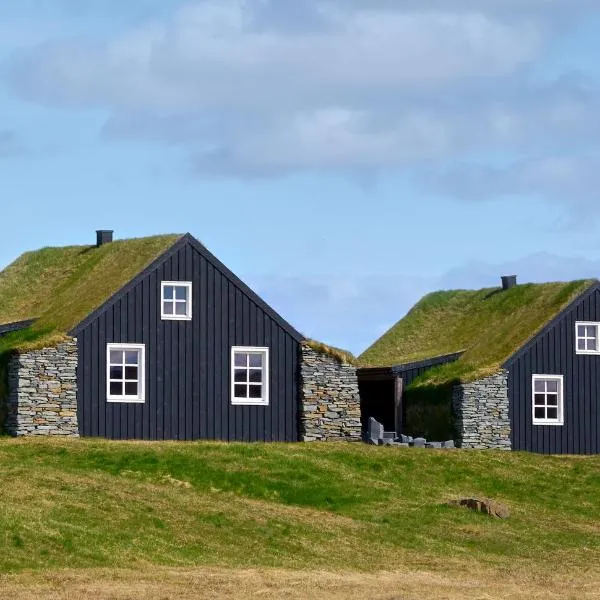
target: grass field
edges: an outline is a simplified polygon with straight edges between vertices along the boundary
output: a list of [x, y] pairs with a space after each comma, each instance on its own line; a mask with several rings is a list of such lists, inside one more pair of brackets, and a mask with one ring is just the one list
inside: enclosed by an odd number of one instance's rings
[[[282, 597], [297, 598], [367, 596], [375, 598], [599, 597], [600, 583], [600, 457], [553, 457], [512, 453], [381, 448], [354, 444], [280, 445], [197, 443], [120, 443], [84, 440], [4, 440], [0, 440], [1, 489], [0, 534], [4, 550], [0, 555], [0, 588], [12, 598], [74, 598], [93, 594], [98, 600], [113, 598]], [[486, 495], [507, 504], [513, 513], [506, 522], [443, 504], [460, 495]]]

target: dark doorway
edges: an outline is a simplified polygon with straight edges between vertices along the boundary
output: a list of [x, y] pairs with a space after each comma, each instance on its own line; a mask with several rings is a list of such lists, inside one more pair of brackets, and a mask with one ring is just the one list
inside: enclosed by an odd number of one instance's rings
[[366, 430], [369, 418], [372, 417], [384, 425], [384, 431], [395, 431], [396, 427], [395, 402], [395, 378], [392, 376], [384, 378], [372, 379], [366, 379], [359, 377], [359, 387], [361, 406], [361, 419], [363, 431]]

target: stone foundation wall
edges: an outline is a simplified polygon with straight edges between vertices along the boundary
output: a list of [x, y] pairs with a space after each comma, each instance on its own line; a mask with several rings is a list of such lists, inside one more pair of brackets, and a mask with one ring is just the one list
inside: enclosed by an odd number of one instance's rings
[[300, 426], [300, 440], [305, 441], [323, 441], [338, 440], [361, 441], [361, 424], [360, 401], [356, 368], [348, 364], [342, 364], [334, 357], [316, 352], [306, 344], [302, 344], [300, 369], [301, 377]]
[[511, 449], [508, 389], [508, 372], [503, 370], [499, 374], [467, 384], [461, 384], [454, 387], [452, 401], [456, 427], [457, 445], [464, 448], [470, 448]]
[[49, 435], [78, 436], [77, 407], [77, 345], [75, 339], [57, 346], [15, 355], [10, 358], [8, 364], [8, 383], [7, 416], [5, 426], [8, 433], [18, 436], [31, 435]]

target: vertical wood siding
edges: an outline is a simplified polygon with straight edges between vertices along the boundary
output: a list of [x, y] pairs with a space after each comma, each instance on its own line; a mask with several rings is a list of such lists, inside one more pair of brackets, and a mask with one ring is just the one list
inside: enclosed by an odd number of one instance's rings
[[[600, 355], [577, 355], [575, 349], [575, 322], [580, 321], [600, 321], [600, 291], [596, 289], [585, 295], [538, 336], [522, 351], [507, 363], [509, 374], [509, 389], [512, 450], [524, 450], [548, 454], [553, 453], [585, 454], [600, 453]], [[564, 376], [564, 426], [532, 425], [532, 374], [555, 374]]]
[[[118, 439], [202, 439], [260, 441], [297, 441], [297, 383], [298, 343], [288, 332], [190, 244], [185, 244], [78, 332], [79, 358], [78, 385], [78, 409], [81, 435]], [[142, 404], [106, 402], [106, 343], [142, 343], [146, 345], [146, 401]], [[270, 406], [232, 406], [230, 399], [230, 347], [237, 346], [264, 346], [270, 348]], [[160, 315], [160, 282], [180, 280], [193, 282], [193, 317], [191, 321], [162, 321]]]

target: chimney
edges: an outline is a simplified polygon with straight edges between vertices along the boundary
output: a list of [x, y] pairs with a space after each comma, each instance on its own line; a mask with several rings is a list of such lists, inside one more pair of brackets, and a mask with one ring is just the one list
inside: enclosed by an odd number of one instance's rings
[[104, 245], [113, 241], [113, 230], [96, 230], [97, 238], [96, 247], [100, 247]]
[[501, 277], [503, 290], [507, 290], [517, 285], [517, 276], [515, 275], [511, 275], [507, 276], [503, 276]]

